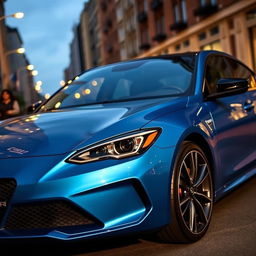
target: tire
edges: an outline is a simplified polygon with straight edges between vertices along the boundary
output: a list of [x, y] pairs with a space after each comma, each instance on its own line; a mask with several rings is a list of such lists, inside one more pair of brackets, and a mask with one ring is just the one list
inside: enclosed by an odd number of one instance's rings
[[203, 237], [209, 226], [212, 214], [213, 196], [213, 185], [210, 165], [207, 157], [200, 147], [193, 143], [188, 141], [186, 141], [181, 144], [175, 163], [171, 183], [170, 196], [171, 200], [170, 204], [171, 210], [171, 223], [160, 230], [157, 235], [163, 242], [189, 243], [197, 241]]

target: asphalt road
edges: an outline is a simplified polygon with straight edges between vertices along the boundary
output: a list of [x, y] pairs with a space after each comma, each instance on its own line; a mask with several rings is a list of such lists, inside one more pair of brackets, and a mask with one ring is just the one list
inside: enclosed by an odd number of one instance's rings
[[87, 242], [66, 245], [60, 244], [17, 245], [11, 244], [12, 245], [0, 244], [0, 256], [11, 255], [62, 255], [66, 256], [70, 255], [89, 256], [145, 256], [154, 256], [152, 255], [163, 256], [171, 255], [186, 256], [192, 255], [195, 256], [212, 256], [230, 256], [228, 255], [237, 256], [256, 256], [256, 177], [254, 177], [214, 205], [212, 220], [210, 227], [205, 237], [198, 242], [186, 245], [180, 244], [165, 244], [144, 239], [128, 238], [117, 238], [105, 241]]

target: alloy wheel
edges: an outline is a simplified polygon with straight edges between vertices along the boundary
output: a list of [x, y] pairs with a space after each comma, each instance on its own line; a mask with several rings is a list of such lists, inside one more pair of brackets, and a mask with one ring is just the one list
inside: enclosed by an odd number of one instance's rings
[[179, 206], [180, 212], [183, 222], [189, 231], [194, 234], [198, 234], [202, 233], [207, 226], [210, 220], [212, 208], [213, 200], [212, 189], [212, 185], [210, 170], [207, 162], [203, 155], [197, 150], [192, 150], [186, 154], [183, 159], [180, 166], [178, 184], [178, 192]]

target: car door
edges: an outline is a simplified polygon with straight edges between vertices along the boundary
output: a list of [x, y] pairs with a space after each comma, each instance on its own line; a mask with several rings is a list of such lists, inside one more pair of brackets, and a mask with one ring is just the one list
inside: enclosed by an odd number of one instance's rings
[[227, 57], [227, 61], [231, 68], [233, 75], [234, 78], [242, 78], [247, 80], [248, 82], [249, 89], [248, 90], [245, 94], [245, 100], [242, 109], [245, 114], [245, 120], [247, 123], [247, 136], [250, 141], [248, 144], [248, 150], [248, 154], [243, 163], [244, 164], [248, 163], [249, 165], [247, 169], [252, 168], [256, 166], [256, 85], [255, 74], [247, 67], [243, 64], [233, 59]]
[[[252, 134], [248, 132], [251, 128], [250, 118], [247, 111], [244, 108], [247, 98], [246, 93], [239, 94], [220, 98], [213, 100], [206, 101], [205, 104], [211, 114], [214, 125], [215, 149], [218, 156], [218, 160], [216, 174], [218, 177], [219, 184], [215, 184], [219, 189], [221, 185], [230, 182], [244, 170], [247, 168], [250, 163], [246, 162], [247, 157], [252, 153], [254, 147], [252, 139]], [[232, 66], [226, 56], [214, 54], [207, 58], [204, 81], [204, 94], [209, 95], [216, 92], [217, 83], [220, 78], [234, 78], [234, 71]]]

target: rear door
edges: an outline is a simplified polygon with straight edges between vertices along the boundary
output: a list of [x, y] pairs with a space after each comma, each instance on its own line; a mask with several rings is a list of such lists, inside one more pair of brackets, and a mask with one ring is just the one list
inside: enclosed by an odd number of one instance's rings
[[[241, 94], [219, 98], [218, 99], [205, 102], [205, 104], [212, 116], [213, 122], [214, 122], [215, 148], [219, 157], [218, 160], [218, 170], [216, 170], [220, 184], [216, 184], [217, 187], [230, 181], [240, 174], [244, 170], [251, 164], [246, 160], [252, 152], [255, 145], [253, 145], [253, 136], [251, 132], [252, 126], [250, 117], [245, 109], [244, 111], [244, 106], [248, 99], [248, 95], [244, 93]], [[219, 79], [224, 78], [234, 78], [234, 70], [228, 58], [222, 55], [210, 55], [207, 59], [205, 75], [204, 95], [208, 95], [216, 92], [216, 86]]]

